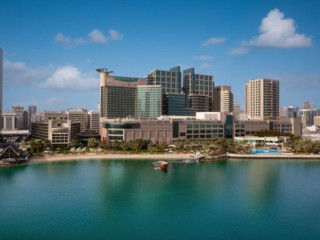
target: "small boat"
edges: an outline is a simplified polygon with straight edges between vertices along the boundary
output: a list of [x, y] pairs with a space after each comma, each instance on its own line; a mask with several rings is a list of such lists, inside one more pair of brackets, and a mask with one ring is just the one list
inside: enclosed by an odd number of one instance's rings
[[168, 162], [164, 161], [157, 161], [153, 163], [155, 164], [154, 165], [155, 169], [160, 169], [164, 170], [167, 169], [168, 165]]
[[192, 157], [192, 158], [197, 161], [201, 161], [200, 160], [205, 158], [205, 155], [202, 155], [200, 151], [196, 152]]
[[184, 160], [183, 163], [189, 164], [193, 164], [199, 162], [193, 158], [189, 158], [191, 159]]

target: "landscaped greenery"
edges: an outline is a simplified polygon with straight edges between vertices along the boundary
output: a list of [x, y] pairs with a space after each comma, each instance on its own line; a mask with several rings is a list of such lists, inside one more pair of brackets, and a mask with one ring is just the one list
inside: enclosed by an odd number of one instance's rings
[[[29, 138], [25, 145], [28, 151], [34, 155], [40, 155], [44, 153], [61, 153], [65, 154], [69, 153], [71, 148], [76, 149], [78, 148], [82, 150], [75, 152], [79, 152], [83, 153], [92, 151], [107, 152], [143, 153], [162, 153], [171, 149], [178, 153], [187, 153], [200, 151], [208, 155], [216, 155], [228, 153], [235, 153], [244, 154], [249, 153], [252, 148], [248, 143], [244, 142], [238, 143], [231, 139], [179, 139], [174, 142], [175, 147], [170, 148], [165, 142], [154, 143], [150, 140], [141, 139], [133, 140], [129, 142], [119, 141], [102, 141], [99, 143], [95, 138], [89, 139], [87, 146], [80, 143], [77, 139], [73, 139], [70, 144], [70, 148], [64, 147], [52, 147], [50, 140], [45, 140]], [[293, 136], [289, 142], [284, 143], [284, 147], [285, 147], [295, 153], [314, 154], [320, 153], [320, 141], [304, 140], [298, 137]]]
[[315, 154], [319, 154], [320, 152], [320, 141], [302, 140], [304, 139], [299, 138], [295, 138], [291, 140], [293, 141], [287, 142], [285, 143], [285, 147], [291, 148], [294, 153]]
[[222, 139], [180, 139], [175, 141], [176, 150], [179, 151], [183, 152], [198, 151], [202, 151], [210, 155], [224, 154], [228, 152], [229, 153], [249, 153], [251, 149], [251, 146], [247, 144], [243, 143], [237, 143], [232, 139], [226, 139], [220, 138]]

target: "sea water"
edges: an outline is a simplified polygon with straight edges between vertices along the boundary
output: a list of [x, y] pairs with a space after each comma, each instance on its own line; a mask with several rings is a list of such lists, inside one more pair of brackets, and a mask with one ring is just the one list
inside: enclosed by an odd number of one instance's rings
[[0, 239], [167, 239], [311, 239], [320, 239], [320, 161], [286, 160], [234, 160], [203, 163], [191, 165], [183, 164], [170, 164], [167, 171], [155, 170], [152, 161], [122, 160], [83, 160], [74, 161], [34, 164], [0, 169]]

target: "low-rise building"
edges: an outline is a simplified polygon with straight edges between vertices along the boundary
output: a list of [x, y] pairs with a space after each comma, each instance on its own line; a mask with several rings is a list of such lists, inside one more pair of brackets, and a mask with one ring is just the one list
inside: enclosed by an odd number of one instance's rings
[[46, 139], [50, 140], [52, 145], [55, 146], [69, 146], [71, 140], [77, 137], [77, 136], [80, 132], [81, 128], [81, 124], [79, 122], [75, 123], [72, 123], [71, 120], [59, 119], [50, 119], [46, 121], [34, 122], [31, 123], [31, 136], [32, 136], [38, 139]]
[[314, 116], [314, 124], [315, 126], [320, 127], [320, 116], [316, 116], [315, 118]]
[[154, 120], [130, 119], [110, 120], [105, 119], [102, 124], [101, 139], [104, 140], [111, 140], [124, 141], [128, 142], [132, 140], [141, 139], [149, 139], [153, 142], [165, 142], [170, 145], [175, 139], [209, 139], [224, 138], [224, 123], [220, 121], [193, 120], [189, 119], [181, 120], [177, 119], [163, 120]]

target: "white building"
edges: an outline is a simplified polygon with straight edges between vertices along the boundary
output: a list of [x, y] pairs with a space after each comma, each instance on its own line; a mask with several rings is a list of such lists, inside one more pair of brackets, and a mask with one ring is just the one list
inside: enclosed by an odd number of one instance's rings
[[16, 122], [17, 121], [16, 118], [16, 114], [14, 113], [3, 112], [2, 115], [3, 129], [6, 130], [15, 130], [17, 129]]

